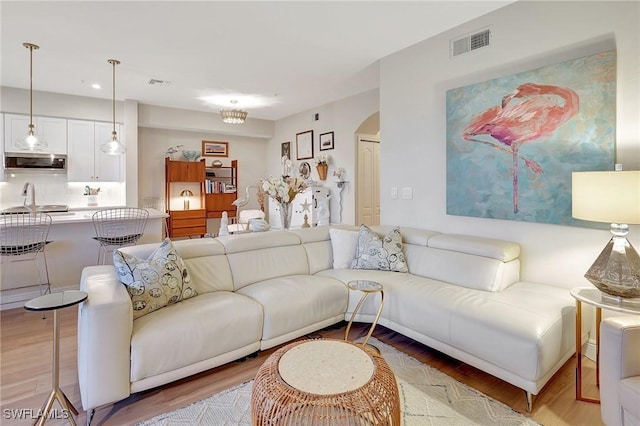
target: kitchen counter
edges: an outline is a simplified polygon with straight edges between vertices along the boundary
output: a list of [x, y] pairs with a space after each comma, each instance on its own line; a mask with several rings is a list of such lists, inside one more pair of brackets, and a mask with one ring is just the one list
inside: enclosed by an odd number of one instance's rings
[[[78, 289], [82, 271], [84, 267], [97, 264], [99, 245], [94, 239], [95, 231], [92, 220], [93, 213], [101, 208], [93, 208], [92, 210], [84, 209], [48, 213], [52, 219], [48, 240], [52, 242], [46, 246], [46, 255], [52, 291], [57, 291]], [[13, 262], [10, 267], [3, 267], [0, 273], [0, 309], [21, 306], [27, 300], [38, 295], [37, 272], [32, 262]], [[148, 209], [149, 215], [144, 233], [138, 243], [142, 244], [146, 243], [161, 242], [163, 238], [166, 213], [153, 209]], [[38, 263], [44, 276], [44, 271], [42, 258]], [[111, 263], [111, 258], [107, 255], [107, 262]]]

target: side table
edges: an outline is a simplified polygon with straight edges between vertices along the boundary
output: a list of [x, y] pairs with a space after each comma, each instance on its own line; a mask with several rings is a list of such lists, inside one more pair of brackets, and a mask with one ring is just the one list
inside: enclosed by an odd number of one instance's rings
[[364, 301], [369, 294], [379, 292], [381, 295], [381, 301], [375, 318], [365, 338], [362, 343], [362, 347], [366, 346], [368, 341], [371, 336], [373, 331], [376, 326], [383, 308], [384, 302], [384, 290], [381, 284], [373, 281], [363, 280], [356, 280], [348, 282], [347, 286], [353, 290], [358, 290], [363, 293], [351, 316], [346, 329], [344, 341], [348, 340], [348, 335], [354, 319], [361, 307]]
[[47, 419], [52, 408], [54, 401], [57, 400], [62, 408], [67, 412], [69, 422], [75, 426], [75, 422], [70, 412], [77, 415], [78, 411], [59, 387], [59, 343], [60, 325], [58, 319], [58, 310], [67, 307], [78, 304], [86, 300], [88, 296], [86, 292], [78, 291], [66, 291], [62, 292], [48, 294], [32, 299], [25, 303], [24, 308], [31, 311], [44, 311], [53, 310], [53, 355], [52, 378], [52, 389], [47, 400], [33, 425], [43, 425]]
[[596, 308], [596, 383], [599, 387], [599, 355], [600, 333], [600, 326], [602, 315], [601, 310], [605, 309], [617, 312], [629, 314], [640, 315], [640, 303], [615, 299], [604, 294], [594, 287], [579, 287], [574, 288], [570, 291], [571, 295], [576, 299], [576, 355], [577, 359], [576, 374], [576, 400], [593, 403], [600, 403], [599, 399], [582, 396], [582, 335], [581, 331], [582, 321], [582, 302], [586, 303]]

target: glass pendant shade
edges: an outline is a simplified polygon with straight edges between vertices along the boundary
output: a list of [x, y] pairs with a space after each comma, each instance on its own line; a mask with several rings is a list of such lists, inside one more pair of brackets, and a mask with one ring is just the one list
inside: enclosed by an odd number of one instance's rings
[[629, 231], [628, 224], [640, 224], [640, 171], [620, 171], [616, 172], [573, 172], [572, 177], [572, 216], [579, 219], [611, 223], [611, 232], [613, 236], [584, 276], [602, 292], [618, 299], [633, 299], [640, 298], [640, 257], [626, 237]]
[[100, 148], [102, 152], [108, 155], [121, 155], [125, 153], [126, 149], [124, 145], [120, 142], [117, 135], [116, 127], [115, 94], [115, 66], [121, 63], [120, 61], [113, 59], [109, 59], [107, 62], [111, 64], [113, 68], [113, 98], [112, 107], [113, 115], [113, 128], [112, 135], [109, 141], [106, 142], [101, 145]]
[[29, 49], [30, 61], [30, 69], [29, 73], [30, 85], [29, 91], [30, 103], [30, 115], [28, 128], [26, 134], [25, 134], [15, 141], [15, 146], [22, 150], [37, 151], [41, 151], [47, 148], [47, 143], [36, 133], [34, 124], [33, 123], [33, 73], [33, 50], [39, 49], [39, 46], [31, 43], [23, 43], [23, 46]]

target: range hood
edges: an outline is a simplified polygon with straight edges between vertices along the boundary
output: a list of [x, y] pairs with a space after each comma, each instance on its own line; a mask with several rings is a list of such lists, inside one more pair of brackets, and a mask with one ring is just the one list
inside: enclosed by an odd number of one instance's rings
[[33, 153], [29, 152], [27, 153], [4, 153], [4, 166], [5, 170], [17, 171], [18, 170], [35, 170], [48, 171], [65, 172], [67, 167], [67, 155], [57, 154]]

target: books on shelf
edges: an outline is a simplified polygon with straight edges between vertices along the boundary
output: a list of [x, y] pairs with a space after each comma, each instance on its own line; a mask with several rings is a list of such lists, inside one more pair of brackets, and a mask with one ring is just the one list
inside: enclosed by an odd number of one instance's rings
[[217, 181], [206, 179], [205, 182], [205, 189], [207, 194], [218, 193], [235, 193], [236, 189], [235, 185], [228, 184], [224, 182]]

